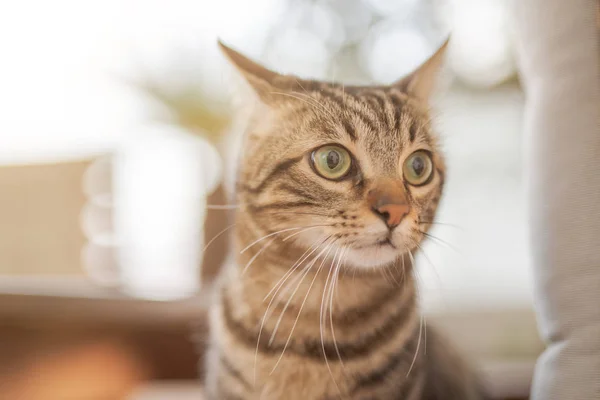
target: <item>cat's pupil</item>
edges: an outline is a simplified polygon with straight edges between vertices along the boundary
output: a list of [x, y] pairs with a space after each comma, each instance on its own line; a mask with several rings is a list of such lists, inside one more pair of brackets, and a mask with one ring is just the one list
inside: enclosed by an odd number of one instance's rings
[[421, 176], [423, 173], [425, 169], [425, 163], [422, 157], [415, 157], [412, 162], [412, 168], [414, 172], [417, 176]]
[[327, 156], [326, 160], [328, 168], [331, 169], [335, 169], [338, 165], [340, 161], [340, 156], [338, 152], [334, 151], [330, 151]]

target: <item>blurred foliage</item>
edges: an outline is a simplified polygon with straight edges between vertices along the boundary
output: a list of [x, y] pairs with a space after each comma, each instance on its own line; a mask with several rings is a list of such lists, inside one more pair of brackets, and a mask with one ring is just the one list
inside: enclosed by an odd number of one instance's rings
[[[301, 40], [316, 39], [327, 51], [324, 71], [317, 69], [309, 71], [314, 75], [322, 78], [359, 84], [365, 84], [374, 81], [364, 60], [365, 55], [361, 43], [368, 39], [368, 33], [373, 27], [386, 21], [396, 18], [398, 13], [403, 16], [398, 26], [405, 26], [407, 19], [416, 19], [423, 26], [427, 25], [425, 32], [431, 35], [429, 3], [435, 0], [403, 0], [399, 7], [394, 5], [396, 0], [377, 0], [378, 4], [391, 3], [395, 13], [379, 15], [368, 3], [375, 1], [355, 0], [284, 0], [281, 4], [284, 11], [279, 19], [273, 20], [264, 39], [262, 55], [258, 57], [259, 61], [268, 62], [272, 58], [285, 68], [285, 61], [287, 56], [302, 54], [300, 59], [310, 61], [324, 54], [313, 54], [314, 47]], [[136, 86], [169, 109], [177, 125], [214, 143], [219, 141], [231, 120], [231, 109], [222, 102], [228, 100], [220, 93], [201, 84], [205, 77], [192, 74], [186, 77], [179, 76], [190, 83], [174, 82], [165, 75], [164, 79], [157, 78], [138, 81]], [[195, 65], [198, 59], [197, 54], [188, 53], [181, 55], [172, 54], [173, 64]], [[296, 32], [300, 36], [293, 36], [298, 42], [289, 43], [283, 39], [289, 32]], [[301, 67], [296, 58], [292, 57], [295, 70]], [[202, 64], [195, 69], [190, 69], [203, 73]]]
[[168, 108], [174, 117], [175, 123], [192, 133], [198, 135], [215, 144], [220, 140], [231, 121], [231, 113], [229, 108], [220, 103], [215, 101], [214, 97], [191, 84], [188, 88], [181, 90], [175, 90], [155, 84], [145, 83], [140, 86], [145, 92]]
[[[260, 22], [260, 27], [249, 28], [248, 35], [239, 35], [236, 40], [236, 47], [251, 49], [258, 61], [301, 76], [359, 84], [391, 82], [419, 65], [441, 42], [455, 22], [453, 15], [463, 16], [458, 21], [463, 30], [452, 40], [463, 48], [451, 65], [453, 75], [467, 85], [486, 89], [514, 79], [516, 70], [510, 50], [510, 40], [502, 18], [495, 15], [503, 10], [502, 0], [488, 0], [473, 12], [467, 3], [449, 0], [278, 0], [281, 10], [277, 16]], [[165, 74], [164, 79], [146, 81], [137, 86], [169, 109], [177, 125], [214, 143], [218, 142], [231, 120], [231, 110], [223, 104], [225, 91], [214, 84], [214, 76], [201, 65], [207, 62], [218, 63], [215, 55], [205, 51], [196, 53], [172, 54], [172, 66], [178, 78], [174, 81]], [[257, 36], [250, 34], [257, 29], [262, 33]], [[480, 16], [485, 22], [474, 20], [474, 16]]]

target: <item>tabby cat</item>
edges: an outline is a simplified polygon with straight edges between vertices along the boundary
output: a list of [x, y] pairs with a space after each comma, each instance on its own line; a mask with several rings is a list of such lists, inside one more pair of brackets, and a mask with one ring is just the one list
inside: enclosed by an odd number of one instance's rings
[[225, 268], [211, 312], [211, 336], [207, 360], [206, 390], [209, 400], [245, 399], [338, 399], [469, 400], [482, 398], [479, 385], [462, 360], [430, 328], [425, 333], [417, 302], [412, 252], [417, 251], [432, 222], [444, 185], [445, 165], [429, 120], [428, 102], [446, 50], [446, 43], [433, 56], [410, 75], [389, 86], [351, 86], [307, 80], [270, 71], [220, 43], [222, 50], [249, 84], [253, 94], [236, 183], [237, 204], [235, 233], [236, 263]]

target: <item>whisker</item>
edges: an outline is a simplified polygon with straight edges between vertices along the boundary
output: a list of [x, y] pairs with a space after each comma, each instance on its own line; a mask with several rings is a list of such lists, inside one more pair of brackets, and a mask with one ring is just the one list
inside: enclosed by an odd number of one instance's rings
[[310, 271], [310, 262], [301, 271], [298, 276], [299, 279], [295, 279], [291, 284], [292, 285], [297, 281], [298, 283], [286, 302], [282, 310], [279, 315], [268, 342], [268, 345], [271, 346], [275, 338], [284, 315], [288, 308], [293, 298], [307, 275]]
[[437, 273], [437, 269], [433, 263], [427, 255], [424, 250], [422, 246], [419, 245], [419, 243], [415, 243], [415, 244], [418, 248], [427, 261], [431, 266], [439, 282], [441, 282], [442, 281], [440, 276], [438, 272]]
[[254, 241], [240, 251], [240, 255], [246, 251], [251, 247], [263, 240], [278, 234], [291, 231], [298, 230], [306, 228], [305, 226], [303, 227], [296, 227], [288, 228], [268, 234]]
[[326, 246], [321, 253], [315, 257], [311, 265], [312, 266], [324, 251], [327, 250], [327, 253], [323, 259], [312, 280], [302, 302], [300, 307], [296, 318], [293, 324], [281, 354], [271, 372], [271, 374], [273, 373], [279, 364], [284, 355], [293, 335], [293, 333], [298, 322], [303, 309], [316, 280], [319, 275], [322, 268], [330, 252], [332, 247], [336, 240], [335, 238], [333, 241], [326, 245]]
[[205, 253], [209, 246], [221, 236], [228, 231], [237, 225], [237, 223], [233, 223], [225, 228], [219, 232], [214, 236], [212, 238], [205, 246], [202, 252], [203, 253]]
[[332, 226], [329, 224], [325, 224], [321, 225], [315, 225], [304, 229], [294, 233], [286, 237], [282, 240], [284, 242], [291, 238], [292, 237], [307, 231], [318, 227], [323, 227]]
[[312, 101], [317, 105], [324, 107], [323, 103], [321, 102], [316, 98], [311, 96], [309, 91], [302, 85], [298, 79], [296, 79], [296, 82], [304, 92], [305, 93], [294, 92], [300, 95], [304, 95], [304, 96]]
[[306, 95], [309, 95], [309, 93], [307, 89], [303, 86], [298, 78], [295, 78], [296, 84], [304, 91]]
[[247, 270], [257, 257], [267, 248], [275, 241], [275, 238], [273, 238], [265, 245], [255, 254], [252, 257], [245, 266], [242, 271], [241, 275], [243, 276], [246, 272]]
[[406, 376], [408, 378], [409, 375], [416, 361], [418, 354], [420, 346], [421, 340], [421, 336], [423, 325], [423, 316], [421, 316], [420, 320], [419, 331], [419, 335], [417, 345], [415, 352], [415, 354], [412, 361]]
[[[258, 334], [256, 347], [254, 361], [254, 384], [256, 384], [256, 370], [258, 355], [258, 350], [263, 329], [266, 321], [268, 317], [272, 314], [269, 312], [279, 290], [277, 289], [266, 308], [265, 312], [262, 319]], [[281, 287], [289, 277], [294, 272], [297, 267], [290, 269], [278, 282], [275, 286]], [[274, 286], [267, 295], [263, 301], [267, 299], [275, 288]], [[311, 249], [315, 245], [311, 245], [303, 255]], [[294, 264], [300, 265], [298, 261]]]
[[324, 337], [324, 333], [323, 326], [325, 321], [325, 317], [323, 314], [325, 307], [325, 296], [327, 289], [329, 280], [333, 270], [333, 266], [335, 262], [338, 255], [339, 249], [337, 249], [331, 264], [329, 272], [324, 286], [323, 295], [321, 300], [320, 315], [320, 331], [321, 345], [324, 358], [327, 368], [336, 388], [341, 396], [341, 391], [336, 381], [334, 376], [325, 350]]
[[[269, 345], [271, 345], [274, 339], [279, 327], [282, 320], [284, 314], [293, 298], [301, 285], [301, 284], [306, 276], [310, 271], [311, 266], [315, 263], [319, 256], [324, 252], [325, 248], [309, 263], [303, 268], [303, 272], [300, 273], [302, 277], [299, 281], [295, 289], [289, 298], [284, 307], [276, 323], [269, 341]], [[315, 251], [329, 240], [333, 236], [329, 236], [315, 248]]]
[[336, 117], [320, 103], [315, 102], [313, 98], [307, 95], [301, 93], [295, 92], [296, 95], [291, 94], [287, 93], [273, 91], [269, 93], [290, 97], [302, 101], [307, 104], [317, 108], [321, 111], [329, 115], [333, 120]]
[[[394, 280], [398, 285], [399, 288], [401, 288], [403, 283], [404, 283], [404, 266], [403, 266], [401, 270], [400, 267], [399, 262], [394, 262], [393, 265], [394, 272], [393, 270], [392, 273]], [[399, 283], [398, 282], [395, 278], [401, 271], [402, 274], [401, 279]], [[404, 264], [404, 256], [402, 256], [403, 264]]]
[[308, 94], [304, 94], [296, 92], [297, 94], [302, 95], [306, 99], [310, 100], [314, 105], [320, 108], [320, 110], [329, 115], [332, 119], [336, 118], [334, 114], [324, 106], [324, 104], [317, 99], [313, 97]]
[[378, 268], [379, 272], [381, 275], [389, 285], [392, 285], [392, 283], [389, 279], [388, 275], [386, 274], [387, 270], [386, 268]]
[[313, 212], [293, 211], [282, 211], [276, 210], [278, 211], [273, 211], [268, 213], [275, 214], [281, 214], [302, 215], [321, 216], [326, 217], [334, 217], [337, 215], [333, 213], [325, 213]]
[[424, 355], [428, 354], [427, 353], [427, 323], [425, 314], [422, 314], [422, 316], [424, 324]]
[[420, 231], [424, 236], [433, 240], [453, 251], [462, 257], [464, 257], [464, 256], [460, 250], [459, 250], [448, 242], [438, 237], [425, 232]]
[[[320, 243], [316, 243], [312, 245], [308, 248], [305, 251], [289, 269], [280, 280], [279, 283], [288, 276], [291, 275], [298, 266], [314, 253], [319, 246], [327, 240], [327, 237]], [[272, 294], [274, 290], [276, 290], [274, 296], [276, 295], [279, 290], [277, 287], [277, 283], [267, 294], [263, 300], [264, 302]], [[312, 251], [313, 247], [316, 247]]]
[[236, 209], [242, 206], [240, 205], [234, 205], [236, 204], [228, 205], [216, 205], [208, 204], [210, 205], [206, 205], [206, 208], [210, 210], [227, 210]]
[[411, 261], [411, 263], [414, 269], [415, 266], [416, 268], [416, 263], [413, 255], [411, 251], [409, 249], [407, 253]]
[[337, 265], [333, 274], [333, 278], [331, 288], [329, 307], [330, 310], [329, 315], [330, 325], [334, 347], [336, 351], [338, 358], [343, 369], [346, 369], [340, 353], [335, 335], [333, 320], [333, 299], [336, 287], [338, 282], [342, 259], [345, 253], [345, 248], [343, 248], [340, 254]]
[[[396, 279], [394, 275], [394, 272], [386, 266], [386, 267], [382, 268], [384, 269], [388, 272], [392, 280], [396, 287], [400, 288], [401, 286], [401, 285]], [[392, 264], [396, 269], [397, 267], [397, 266], [395, 262]]]
[[455, 224], [439, 222], [435, 221], [431, 221], [419, 220], [419, 224], [438, 225], [442, 226], [446, 226], [462, 230], [464, 230], [464, 228], [460, 226]]

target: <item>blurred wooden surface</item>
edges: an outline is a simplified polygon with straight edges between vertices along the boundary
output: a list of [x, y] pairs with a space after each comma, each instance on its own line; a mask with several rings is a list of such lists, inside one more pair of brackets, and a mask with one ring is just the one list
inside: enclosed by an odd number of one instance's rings
[[124, 400], [145, 381], [178, 380], [198, 381], [207, 328], [205, 323], [204, 304], [199, 300], [169, 303], [159, 303], [121, 298], [67, 298], [52, 296], [0, 295], [0, 394], [0, 398], [24, 400]]
[[[131, 352], [128, 347], [116, 341], [105, 338], [99, 338], [95, 340], [73, 340], [68, 344], [55, 342], [53, 346], [47, 346], [43, 349], [37, 347], [37, 354], [29, 359], [20, 358], [9, 360], [11, 367], [3, 366], [4, 373], [0, 373], [0, 388], [3, 398], [21, 400], [109, 400], [125, 400], [147, 377], [144, 365]], [[13, 344], [24, 344], [24, 338], [11, 338]], [[40, 344], [36, 344], [28, 350], [31, 351]], [[37, 337], [43, 341], [47, 339]]]
[[135, 390], [128, 400], [203, 400], [203, 395], [202, 386], [198, 383], [182, 381], [178, 382], [163, 383], [150, 383], [142, 386]]
[[82, 180], [85, 169], [90, 165], [88, 161], [66, 163], [0, 167], [0, 235], [0, 274], [17, 274], [21, 275], [42, 274], [83, 274], [80, 265], [80, 252], [85, 240], [80, 228], [79, 217], [85, 200], [82, 188]]
[[[92, 297], [65, 297], [46, 295], [4, 295], [0, 285], [0, 393], [18, 393], [33, 393], [26, 390], [39, 390], [23, 400], [109, 399], [128, 400], [188, 399], [199, 393], [199, 378], [202, 374], [202, 357], [207, 338], [206, 297], [174, 302], [156, 302], [128, 299], [111, 290], [97, 289]], [[522, 395], [527, 392], [534, 362], [514, 359], [483, 364], [483, 372], [488, 381], [488, 387], [497, 399], [522, 399]], [[74, 396], [52, 397], [55, 387]], [[463, 326], [468, 316], [452, 318]], [[81, 395], [82, 386], [87, 387], [89, 397]], [[11, 394], [11, 399], [20, 397]], [[61, 291], [67, 293], [67, 287]]]
[[207, 330], [204, 299], [196, 299], [166, 303], [127, 299], [123, 297], [74, 298], [51, 296], [19, 295], [0, 294], [0, 374], [3, 367], [33, 362], [42, 355], [86, 343], [117, 343], [145, 366], [149, 377], [153, 379], [195, 379], [198, 375], [198, 364]]

